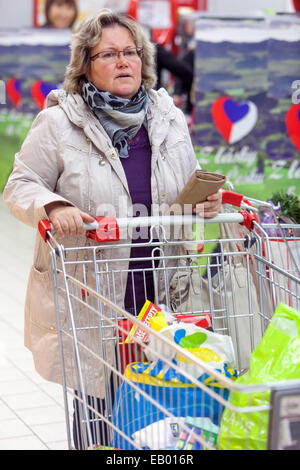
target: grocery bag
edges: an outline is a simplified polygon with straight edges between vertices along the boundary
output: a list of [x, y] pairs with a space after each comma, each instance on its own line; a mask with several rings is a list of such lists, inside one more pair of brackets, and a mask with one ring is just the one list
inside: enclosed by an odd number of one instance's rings
[[[243, 385], [264, 384], [278, 382], [284, 382], [294, 379], [300, 379], [300, 312], [281, 302], [276, 309], [273, 317], [260, 343], [251, 355], [250, 367], [248, 371], [236, 380], [237, 384]], [[220, 433], [218, 437], [218, 448], [222, 450], [265, 450], [267, 445], [268, 411], [234, 411], [227, 406], [221, 419]], [[270, 388], [265, 390], [248, 393], [233, 391], [229, 395], [229, 403], [240, 408], [252, 406], [268, 405], [270, 400]]]
[[[170, 368], [165, 370], [163, 360], [156, 363], [135, 363], [127, 366], [125, 376], [127, 380], [123, 381], [117, 393], [113, 410], [112, 420], [114, 425], [120, 432], [114, 431], [111, 446], [120, 449], [134, 449], [134, 434], [153, 423], [165, 419], [167, 412], [176, 417], [209, 417], [216, 426], [220, 421], [224, 406], [203, 389], [197, 387], [174, 369]], [[201, 380], [208, 388], [227, 400], [229, 393], [228, 389], [208, 375], [203, 373]], [[225, 367], [219, 372], [230, 378], [235, 379], [237, 374], [235, 370]], [[125, 434], [132, 442], [128, 441], [121, 433]]]
[[[183, 372], [184, 371], [194, 378], [199, 379], [204, 372], [199, 361], [201, 361], [214, 369], [221, 369], [225, 364], [231, 367], [235, 367], [235, 358], [233, 344], [231, 338], [227, 335], [219, 334], [203, 328], [191, 323], [178, 322], [160, 329], [160, 336], [165, 338], [180, 348], [172, 348], [167, 345], [159, 338], [153, 335], [149, 334], [149, 343], [144, 349], [144, 353], [150, 361], [156, 359], [158, 353], [165, 359], [173, 360]], [[189, 358], [181, 352], [182, 349], [192, 354], [195, 358]]]

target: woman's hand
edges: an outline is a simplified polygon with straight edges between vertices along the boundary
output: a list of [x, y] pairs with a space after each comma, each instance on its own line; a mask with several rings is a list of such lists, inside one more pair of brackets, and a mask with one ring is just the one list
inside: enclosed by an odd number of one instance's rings
[[195, 213], [201, 217], [207, 218], [211, 218], [214, 217], [220, 212], [222, 204], [222, 192], [220, 189], [219, 191], [207, 197], [207, 201], [197, 204], [194, 210], [194, 214]]
[[88, 214], [81, 211], [76, 207], [66, 205], [60, 202], [54, 202], [45, 206], [45, 209], [50, 221], [52, 224], [56, 232], [60, 237], [69, 236], [78, 236], [82, 235], [83, 231], [83, 222], [91, 223], [95, 219]]

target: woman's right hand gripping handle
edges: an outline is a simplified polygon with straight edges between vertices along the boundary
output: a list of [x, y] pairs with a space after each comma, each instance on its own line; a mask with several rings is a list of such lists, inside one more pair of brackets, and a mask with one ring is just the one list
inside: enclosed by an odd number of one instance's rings
[[95, 219], [87, 213], [81, 211], [76, 207], [59, 202], [54, 202], [46, 205], [45, 209], [49, 219], [59, 237], [72, 236], [81, 236], [84, 230], [83, 225], [84, 222], [88, 223], [92, 223]]

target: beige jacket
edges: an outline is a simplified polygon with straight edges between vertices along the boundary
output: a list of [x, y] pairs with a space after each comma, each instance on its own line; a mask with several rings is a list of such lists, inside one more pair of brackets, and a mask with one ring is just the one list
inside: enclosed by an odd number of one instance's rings
[[[63, 90], [54, 90], [48, 96], [46, 109], [38, 114], [20, 151], [15, 157], [14, 169], [9, 178], [3, 194], [4, 200], [13, 215], [21, 221], [36, 228], [39, 220], [47, 217], [44, 209], [45, 205], [53, 201], [64, 201], [72, 204], [93, 216], [112, 215], [106, 212], [105, 202], [115, 207], [117, 217], [127, 217], [131, 200], [124, 171], [116, 150], [99, 122], [89, 110], [79, 95], [67, 95]], [[151, 178], [152, 202], [163, 209], [164, 204], [171, 204], [198, 165], [190, 138], [184, 115], [175, 106], [165, 90], [149, 91], [149, 106], [147, 116], [148, 132], [152, 149], [152, 173]], [[62, 379], [58, 337], [58, 332], [52, 285], [52, 275], [49, 260], [49, 249], [37, 232], [33, 265], [30, 272], [25, 309], [25, 346], [31, 349], [37, 372], [48, 380], [61, 383]], [[74, 362], [68, 360], [68, 351], [72, 350], [71, 340], [64, 342], [67, 385], [77, 388], [74, 382]], [[87, 382], [91, 382], [91, 390], [98, 380], [97, 395], [102, 395], [103, 389], [100, 370], [98, 378], [92, 369], [88, 374]], [[62, 242], [64, 246], [84, 246], [89, 243], [85, 239], [66, 237]], [[108, 256], [124, 259], [130, 255], [128, 249], [117, 249]], [[117, 293], [117, 303], [122, 306], [124, 291]], [[63, 321], [69, 321], [62, 305], [60, 311]], [[109, 358], [115, 353], [111, 347]]]

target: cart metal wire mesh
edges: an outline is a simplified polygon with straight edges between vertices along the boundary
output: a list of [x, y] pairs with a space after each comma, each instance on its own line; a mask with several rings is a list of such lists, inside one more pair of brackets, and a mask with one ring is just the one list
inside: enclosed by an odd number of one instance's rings
[[[186, 242], [170, 242], [168, 239], [152, 240], [148, 244], [147, 267], [139, 268], [141, 258], [130, 258], [130, 250], [143, 248], [142, 244], [96, 243], [94, 246], [66, 248], [58, 244], [50, 233], [49, 238], [60, 347], [69, 449], [231, 449], [230, 418], [225, 427], [221, 425], [225, 411], [237, 414], [243, 429], [242, 449], [266, 449], [269, 444], [270, 427], [268, 425], [272, 408], [270, 398], [278, 383], [242, 385], [236, 381], [249, 367], [251, 354], [261, 340], [280, 301], [288, 302], [300, 310], [299, 277], [273, 263], [272, 260], [265, 256], [266, 232], [256, 223], [250, 235], [247, 230], [239, 237], [215, 240], [195, 240], [187, 246]], [[136, 295], [134, 276], [137, 272], [143, 281], [143, 303], [149, 300], [175, 320], [175, 330], [169, 324], [166, 330], [156, 331], [151, 325], [136, 318], [142, 305], [135, 303]], [[129, 277], [132, 281], [130, 284], [133, 311], [130, 312], [124, 308], [124, 297]], [[280, 388], [288, 391], [292, 386], [300, 394], [300, 380], [280, 383]], [[209, 340], [218, 342], [219, 348], [213, 352], [202, 345]], [[153, 292], [147, 292], [149, 276], [153, 280]], [[133, 337], [133, 328], [140, 332]], [[162, 334], [169, 329], [170, 326], [171, 334]], [[125, 255], [120, 257], [120, 247]], [[201, 250], [199, 244], [207, 249]]]

